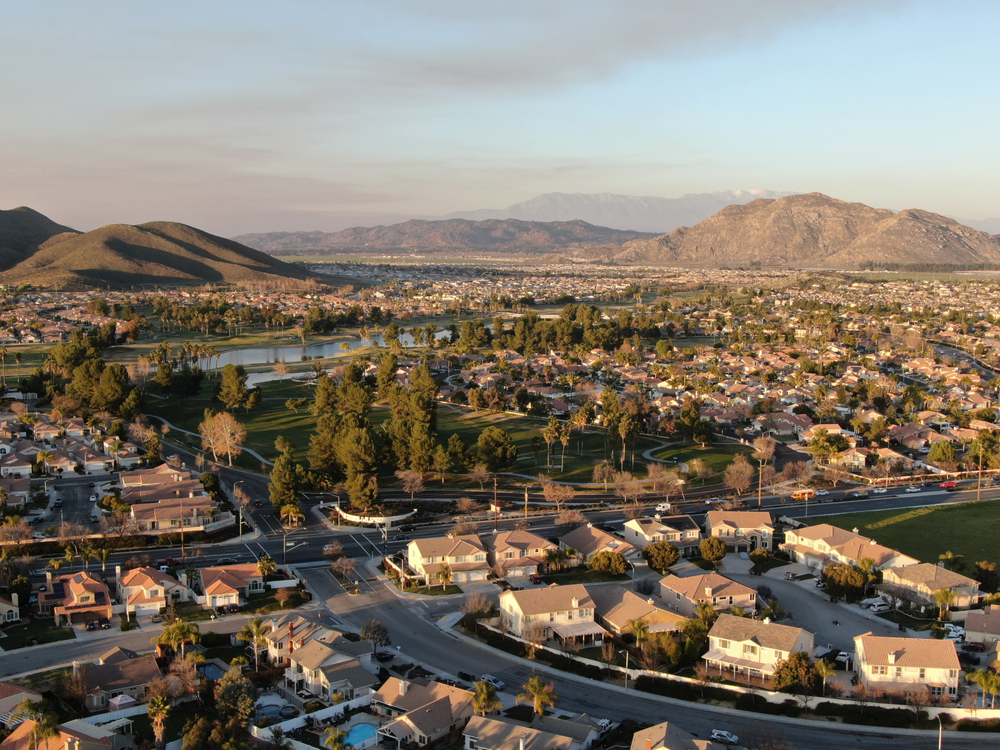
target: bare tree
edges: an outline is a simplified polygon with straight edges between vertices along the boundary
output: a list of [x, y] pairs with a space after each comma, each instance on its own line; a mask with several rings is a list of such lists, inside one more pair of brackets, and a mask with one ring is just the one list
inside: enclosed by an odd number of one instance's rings
[[624, 471], [622, 472], [616, 472], [614, 476], [615, 484], [615, 491], [617, 495], [627, 502], [631, 501], [637, 504], [643, 489], [641, 480], [636, 479], [631, 472]]
[[468, 536], [466, 535], [474, 534], [477, 528], [475, 523], [466, 521], [462, 521], [453, 525], [449, 533], [450, 537]]
[[456, 509], [459, 514], [464, 515], [472, 515], [480, 509], [480, 505], [474, 500], [468, 497], [462, 497], [456, 503]]
[[487, 480], [489, 480], [491, 475], [486, 465], [481, 463], [475, 465], [472, 470], [468, 475], [470, 481], [479, 483], [482, 491]]
[[564, 484], [559, 484], [547, 480], [543, 480], [542, 485], [543, 494], [547, 502], [555, 504], [558, 512], [561, 512], [563, 504], [572, 500], [576, 493], [572, 486]]
[[408, 470], [398, 470], [395, 474], [400, 481], [402, 490], [410, 495], [413, 502], [415, 495], [423, 491], [424, 487], [424, 482], [423, 475], [419, 472]]
[[661, 494], [665, 501], [669, 501], [671, 496], [680, 487], [680, 477], [676, 471], [668, 469], [661, 464], [654, 463], [649, 465], [647, 472], [647, 479], [650, 483], [651, 488], [654, 493]]
[[576, 528], [586, 523], [587, 521], [586, 517], [579, 510], [566, 510], [556, 517], [556, 524], [562, 526], [571, 526], [572, 528]]
[[593, 482], [603, 482], [605, 486], [605, 491], [608, 492], [608, 482], [615, 476], [615, 469], [606, 461], [596, 465], [593, 470], [592, 479]]
[[738, 495], [742, 495], [750, 486], [753, 480], [754, 472], [753, 468], [742, 454], [736, 456], [732, 463], [725, 470], [723, 476], [723, 480], [726, 486]]
[[242, 447], [246, 439], [247, 432], [243, 424], [236, 420], [230, 412], [222, 412], [214, 416], [219, 444], [219, 452], [227, 455], [230, 467], [234, 456], [242, 454]]

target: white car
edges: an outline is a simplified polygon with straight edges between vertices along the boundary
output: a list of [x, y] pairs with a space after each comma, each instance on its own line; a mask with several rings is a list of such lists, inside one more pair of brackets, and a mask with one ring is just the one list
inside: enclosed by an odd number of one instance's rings
[[44, 540], [51, 539], [51, 536], [42, 532], [34, 532], [33, 538], [39, 540]]
[[875, 494], [887, 494], [888, 490], [885, 488], [877, 488], [872, 491], [874, 495]]
[[732, 733], [725, 730], [713, 729], [711, 733], [711, 740], [721, 742], [728, 744], [736, 744], [739, 740], [738, 736], [737, 736]]
[[918, 493], [922, 491], [919, 487], [910, 486], [905, 489], [906, 494], [907, 493]]
[[869, 611], [873, 613], [881, 613], [891, 611], [892, 607], [887, 603], [884, 602], [875, 604], [870, 607]]
[[835, 661], [839, 664], [848, 665], [852, 657], [850, 653], [841, 650], [835, 658]]
[[829, 495], [829, 491], [825, 490], [817, 490], [815, 493], [816, 496], [827, 496]]
[[863, 610], [874, 606], [880, 604], [886, 604], [885, 600], [880, 596], [870, 598], [861, 600], [859, 604]]
[[501, 680], [493, 675], [487, 674], [482, 674], [481, 680], [491, 683], [497, 690], [505, 690], [505, 683]]
[[89, 499], [90, 502], [95, 503], [96, 503], [98, 499], [96, 495], [91, 495]]

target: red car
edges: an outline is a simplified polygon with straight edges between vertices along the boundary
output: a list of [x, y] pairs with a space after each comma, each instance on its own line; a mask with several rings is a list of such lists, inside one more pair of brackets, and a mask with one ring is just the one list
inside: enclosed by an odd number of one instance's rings
[[529, 581], [533, 584], [541, 584], [542, 582], [541, 577], [536, 574], [530, 574], [529, 577]]
[[945, 489], [949, 489], [957, 487], [957, 482], [953, 481], [947, 481], [949, 482], [944, 482], [939, 485], [940, 487]]

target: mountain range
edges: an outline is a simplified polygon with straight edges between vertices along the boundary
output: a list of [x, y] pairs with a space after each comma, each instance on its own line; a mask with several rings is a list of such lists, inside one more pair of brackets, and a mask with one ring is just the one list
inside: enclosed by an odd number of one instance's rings
[[181, 285], [247, 283], [285, 284], [304, 281], [314, 276], [308, 271], [232, 241], [183, 224], [171, 222], [152, 222], [140, 225], [112, 224], [84, 233], [60, 225], [32, 209], [22, 207], [0, 212], [0, 283], [30, 285], [49, 288], [76, 289], [100, 286], [124, 287], [139, 284]]
[[596, 226], [580, 220], [547, 222], [526, 221], [515, 219], [490, 219], [475, 221], [466, 219], [426, 220], [415, 219], [390, 226], [357, 227], [334, 233], [312, 232], [280, 232], [237, 236], [234, 240], [268, 253], [282, 255], [346, 252], [387, 251], [422, 252], [563, 252], [604, 245], [618, 246], [633, 240], [655, 238], [655, 234]]
[[975, 265], [1000, 263], [1000, 239], [941, 215], [913, 208], [897, 212], [842, 201], [815, 192], [729, 206], [693, 227], [683, 227], [651, 240], [637, 240], [624, 245], [616, 261], [707, 266], [745, 266], [757, 263], [763, 266], [795, 267], [856, 268], [865, 263], [912, 265], [917, 264]]

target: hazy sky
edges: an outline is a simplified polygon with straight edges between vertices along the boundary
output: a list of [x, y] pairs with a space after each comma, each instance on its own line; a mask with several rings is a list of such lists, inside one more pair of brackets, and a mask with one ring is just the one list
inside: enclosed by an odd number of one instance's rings
[[529, 0], [253, 2], [6, 2], [0, 27], [0, 209], [28, 205], [83, 231], [109, 222], [182, 221], [226, 236], [257, 231], [333, 229], [385, 216], [438, 215], [460, 210], [498, 208], [547, 192], [616, 193], [673, 197], [692, 192], [752, 188], [823, 193], [892, 209], [916, 207], [976, 220], [1000, 215], [1000, 120], [998, 106], [1000, 3], [995, 1], [823, 0]]

